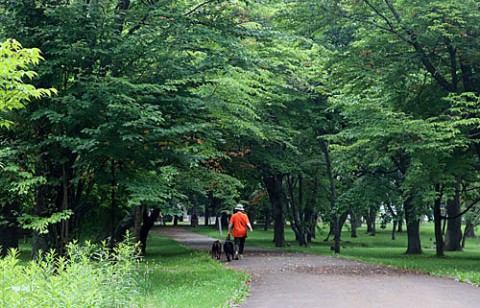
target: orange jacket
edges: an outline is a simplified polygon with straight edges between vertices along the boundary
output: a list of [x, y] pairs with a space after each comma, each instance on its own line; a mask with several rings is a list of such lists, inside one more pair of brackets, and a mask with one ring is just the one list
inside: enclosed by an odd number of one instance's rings
[[241, 212], [236, 212], [238, 213], [233, 214], [230, 219], [230, 223], [233, 224], [233, 228], [231, 234], [235, 237], [246, 237], [247, 235], [247, 224], [249, 223], [249, 219], [247, 215]]

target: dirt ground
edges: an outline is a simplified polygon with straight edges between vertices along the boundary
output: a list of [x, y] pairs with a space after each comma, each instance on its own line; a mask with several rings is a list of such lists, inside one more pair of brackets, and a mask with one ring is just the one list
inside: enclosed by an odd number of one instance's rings
[[[285, 253], [250, 247], [247, 240], [244, 259], [227, 263], [224, 255], [222, 255], [223, 261], [227, 267], [248, 272], [252, 277], [250, 295], [240, 306], [245, 307], [356, 307], [423, 307], [448, 308], [480, 307], [480, 288], [446, 278], [440, 278], [398, 269], [330, 257], [295, 253]], [[209, 251], [214, 239], [176, 227], [158, 228], [158, 232], [195, 249]]]

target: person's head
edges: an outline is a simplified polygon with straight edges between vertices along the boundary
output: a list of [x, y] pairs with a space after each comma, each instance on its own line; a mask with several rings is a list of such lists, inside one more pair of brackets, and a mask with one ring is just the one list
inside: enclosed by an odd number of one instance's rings
[[244, 209], [243, 205], [239, 204], [237, 204], [234, 210], [234, 213], [236, 213], [240, 211], [240, 212], [244, 212]]

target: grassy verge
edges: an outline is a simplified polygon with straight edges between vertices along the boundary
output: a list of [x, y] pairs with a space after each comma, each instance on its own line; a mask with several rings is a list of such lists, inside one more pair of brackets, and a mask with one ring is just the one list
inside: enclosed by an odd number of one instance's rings
[[231, 304], [240, 302], [246, 296], [248, 289], [248, 278], [246, 274], [228, 269], [212, 259], [204, 253], [194, 252], [172, 240], [151, 234], [148, 243], [144, 266], [146, 274], [142, 282], [143, 293], [140, 297], [141, 306], [146, 307], [230, 307]]
[[[447, 252], [444, 258], [435, 258], [435, 250], [433, 242], [433, 225], [426, 224], [422, 227], [421, 236], [423, 255], [405, 255], [407, 244], [406, 232], [397, 234], [397, 239], [392, 241], [389, 228], [378, 231], [376, 236], [365, 235], [365, 229], [358, 229], [358, 238], [351, 238], [349, 232], [344, 232], [342, 236], [341, 253], [335, 256], [395, 267], [422, 271], [433, 275], [453, 277], [461, 281], [469, 282], [476, 285], [480, 285], [480, 244], [474, 239], [468, 239], [464, 252]], [[281, 249], [286, 251], [307, 253], [323, 255], [333, 255], [330, 249], [332, 242], [324, 242], [325, 232], [320, 232], [309, 248], [299, 247], [294, 239], [294, 235], [291, 229], [286, 228], [285, 233], [287, 242], [289, 246]], [[264, 231], [259, 227], [249, 234], [246, 244], [248, 252], [248, 246], [262, 247], [276, 249], [272, 243], [273, 231]], [[214, 237], [218, 237], [218, 230], [208, 227], [200, 227], [192, 230]]]

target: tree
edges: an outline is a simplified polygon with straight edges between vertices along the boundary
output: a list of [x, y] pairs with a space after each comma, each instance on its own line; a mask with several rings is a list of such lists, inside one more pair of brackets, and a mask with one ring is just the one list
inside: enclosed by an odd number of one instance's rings
[[[12, 38], [0, 43], [0, 127], [9, 128], [13, 123], [9, 118], [11, 110], [22, 109], [26, 103], [32, 99], [50, 96], [57, 92], [53, 89], [36, 88], [32, 85], [24, 83], [25, 79], [31, 79], [37, 76], [35, 71], [29, 70], [29, 66], [38, 64], [42, 57], [39, 49], [31, 49], [23, 48], [19, 42]], [[2, 174], [0, 187], [2, 203], [0, 209], [0, 245], [1, 249], [0, 255], [4, 256], [9, 248], [18, 248], [18, 237], [17, 233], [18, 223], [17, 219], [23, 202], [27, 202], [29, 193], [33, 185], [42, 179], [36, 179], [22, 167], [12, 161], [11, 156], [16, 154], [14, 148], [15, 140], [8, 138], [2, 142], [4, 147], [0, 152], [0, 173]]]
[[[81, 230], [81, 226], [89, 223], [89, 216], [94, 213], [103, 218], [100, 233], [109, 234], [114, 238], [127, 226], [147, 207], [169, 202], [174, 198], [181, 198], [185, 191], [178, 181], [170, 179], [171, 175], [181, 176], [207, 167], [205, 162], [225, 156], [220, 149], [223, 143], [223, 128], [227, 126], [233, 131], [245, 133], [256, 132], [256, 115], [251, 102], [239, 103], [233, 94], [242, 93], [233, 85], [250, 73], [244, 59], [245, 43], [241, 38], [248, 30], [239, 25], [241, 7], [235, 3], [225, 2], [225, 6], [210, 2], [199, 5], [191, 1], [180, 1], [173, 5], [158, 1], [139, 2], [123, 1], [105, 3], [94, 1], [73, 1], [69, 3], [54, 1], [27, 1], [21, 3], [6, 1], [2, 4], [2, 33], [19, 32], [28, 45], [41, 47], [48, 61], [40, 70], [40, 84], [50, 83], [60, 88], [59, 95], [55, 100], [41, 99], [24, 112], [15, 115], [19, 125], [13, 133], [22, 145], [19, 151], [33, 163], [32, 171], [45, 181], [35, 187], [34, 197], [37, 201], [33, 214], [39, 218], [60, 210], [73, 210], [74, 214], [68, 222], [50, 226], [48, 234], [36, 237], [35, 250], [52, 247], [61, 252], [64, 243]], [[130, 209], [138, 209], [137, 215], [130, 215]], [[145, 221], [147, 226], [153, 217], [149, 215]], [[247, 91], [243, 97], [247, 99], [252, 95]]]
[[[352, 2], [346, 1], [339, 5], [334, 5], [336, 10], [348, 19], [360, 21], [364, 28], [386, 36], [413, 56], [413, 63], [417, 66], [416, 70], [421, 69], [429, 74], [429, 80], [433, 87], [439, 88], [443, 96], [460, 93], [479, 93], [475, 82], [477, 78], [474, 67], [478, 66], [478, 53], [471, 48], [471, 43], [478, 38], [477, 30], [474, 26], [476, 1], [466, 1], [461, 4], [451, 1], [432, 1], [428, 3], [397, 1], [368, 1]], [[460, 218], [457, 214], [461, 211], [459, 200], [458, 196], [449, 196], [450, 201], [447, 206], [450, 217], [457, 217], [448, 221], [447, 244], [448, 249], [457, 250], [460, 246], [461, 231], [460, 226]], [[452, 115], [452, 105], [436, 103], [436, 115], [445, 114]], [[464, 133], [475, 139], [476, 124], [469, 126]], [[389, 58], [390, 63], [405, 63], [402, 54]], [[472, 145], [472, 149], [478, 154], [478, 146]], [[457, 174], [457, 178], [465, 175]]]

